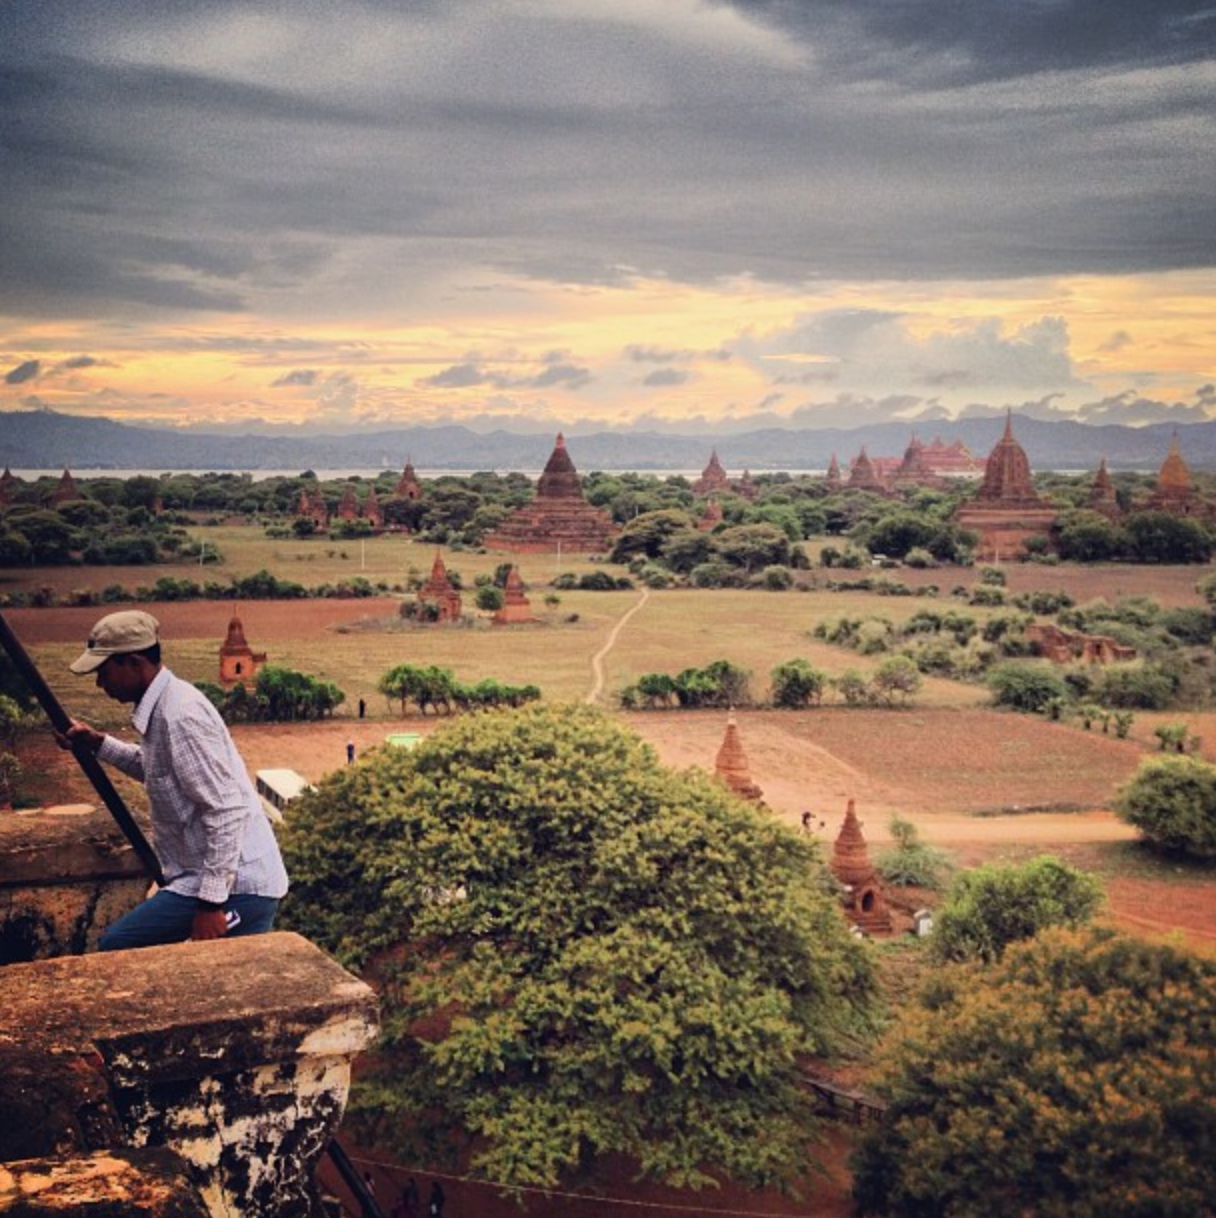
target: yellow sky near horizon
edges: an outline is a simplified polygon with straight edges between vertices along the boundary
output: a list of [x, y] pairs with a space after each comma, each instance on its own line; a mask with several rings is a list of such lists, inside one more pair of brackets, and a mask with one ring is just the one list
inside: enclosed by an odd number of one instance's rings
[[841, 395], [892, 396], [939, 402], [949, 411], [978, 400], [999, 407], [1059, 394], [1059, 405], [1073, 406], [1130, 391], [1167, 402], [1189, 401], [1216, 377], [1216, 273], [1191, 271], [1132, 276], [1088, 276], [965, 283], [825, 283], [812, 293], [746, 280], [696, 287], [652, 280], [622, 286], [488, 285], [482, 293], [451, 290], [416, 319], [326, 322], [212, 314], [191, 323], [13, 322], [3, 328], [1, 406], [11, 410], [38, 404], [66, 413], [162, 423], [329, 422], [423, 423], [489, 416], [592, 420], [619, 426], [641, 417], [724, 419], [768, 410], [778, 415]]

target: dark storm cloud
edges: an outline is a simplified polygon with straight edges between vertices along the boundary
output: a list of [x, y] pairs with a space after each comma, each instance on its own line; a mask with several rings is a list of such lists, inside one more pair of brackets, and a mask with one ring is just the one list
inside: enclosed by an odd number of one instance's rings
[[930, 67], [944, 76], [971, 80], [1024, 76], [1043, 71], [1185, 63], [1210, 57], [1216, 48], [1216, 10], [1205, 0], [971, 0], [918, 0], [914, 3], [858, 3], [854, 0], [727, 0], [735, 10], [765, 19], [816, 45], [826, 40], [849, 49], [857, 60], [870, 59], [889, 67], [894, 52], [911, 71]]
[[0, 266], [0, 311], [39, 313], [253, 310], [275, 299], [330, 317], [409, 305], [419, 285], [470, 267], [580, 284], [626, 284], [639, 275], [701, 284], [736, 275], [798, 285], [824, 278], [945, 280], [1212, 266], [1216, 93], [1210, 73], [1185, 68], [1213, 57], [1216, 18], [1199, 4], [1113, 0], [951, 0], [863, 4], [842, 0], [735, 0], [707, 15], [738, 22], [724, 33], [688, 3], [600, 21], [547, 3], [391, 5], [345, 0], [323, 3], [10, 0], [0, 6]]
[[12, 385], [23, 384], [36, 378], [40, 371], [41, 363], [38, 359], [25, 361], [11, 369], [5, 376], [5, 383]]

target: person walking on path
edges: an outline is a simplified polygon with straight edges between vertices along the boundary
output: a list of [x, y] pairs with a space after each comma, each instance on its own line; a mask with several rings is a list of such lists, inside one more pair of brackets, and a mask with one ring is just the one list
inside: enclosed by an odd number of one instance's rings
[[106, 929], [98, 945], [104, 951], [267, 932], [272, 928], [278, 905], [288, 888], [288, 878], [272, 828], [227, 728], [215, 707], [195, 686], [179, 678], [162, 664], [158, 620], [143, 611], [130, 610], [109, 614], [94, 625], [83, 653], [69, 667], [76, 674], [95, 673], [97, 686], [112, 700], [132, 705], [132, 723], [142, 738], [139, 744], [123, 742], [76, 719], [57, 740], [64, 749], [81, 742], [102, 761], [143, 783], [147, 791], [154, 848], [166, 878], [164, 887]]
[[356, 747], [353, 740], [348, 740], [346, 747], [346, 753], [347, 763], [350, 764], [355, 760]]
[[438, 1181], [434, 1181], [431, 1188], [428, 1205], [428, 1212], [429, 1218], [442, 1218], [446, 1199], [442, 1186]]

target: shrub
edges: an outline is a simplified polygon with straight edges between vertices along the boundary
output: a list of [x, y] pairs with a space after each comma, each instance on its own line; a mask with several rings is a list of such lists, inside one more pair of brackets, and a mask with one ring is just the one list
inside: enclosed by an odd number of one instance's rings
[[1094, 877], [1052, 857], [1045, 856], [1020, 865], [987, 864], [956, 876], [935, 918], [932, 947], [938, 959], [954, 961], [977, 960], [990, 963], [998, 959], [1010, 943], [1029, 938], [1049, 926], [1077, 927], [1089, 921], [1102, 901], [1102, 887]]
[[828, 679], [823, 672], [815, 668], [805, 659], [795, 658], [773, 668], [770, 675], [773, 702], [776, 706], [784, 708], [796, 708], [820, 704]]
[[1151, 843], [1165, 849], [1201, 858], [1216, 858], [1216, 766], [1193, 757], [1168, 755], [1147, 759], [1116, 797], [1115, 810], [1120, 817], [1137, 828]]
[[877, 852], [873, 863], [885, 881], [896, 886], [935, 889], [939, 887], [945, 874], [952, 866], [948, 854], [921, 842], [916, 825], [895, 815], [889, 823], [889, 830], [895, 845], [890, 848]]
[[1013, 661], [997, 666], [988, 676], [988, 686], [993, 691], [994, 704], [1029, 713], [1040, 713], [1046, 710], [1053, 699], [1067, 699], [1069, 694], [1068, 686], [1060, 675], [1049, 665]]
[[1117, 708], [1152, 709], [1166, 709], [1172, 703], [1176, 690], [1175, 680], [1157, 667], [1141, 664], [1121, 664], [1109, 668], [1104, 672], [1099, 688], [1099, 698], [1106, 705]]
[[885, 1119], [867, 1133], [854, 1163], [854, 1195], [860, 1213], [896, 1218], [1034, 1215], [1045, 1218], [1195, 1218], [1212, 1212], [1213, 1165], [1205, 1149], [1216, 1143], [1216, 1112], [1209, 1100], [1216, 1086], [1216, 963], [1174, 945], [1145, 942], [1102, 930], [1049, 930], [982, 973], [965, 966], [939, 971], [916, 1004], [904, 1012], [885, 1045], [873, 1085], [887, 1105]]

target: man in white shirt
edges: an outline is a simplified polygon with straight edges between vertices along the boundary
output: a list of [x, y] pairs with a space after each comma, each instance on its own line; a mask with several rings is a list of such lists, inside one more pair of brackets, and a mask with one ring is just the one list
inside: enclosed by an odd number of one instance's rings
[[279, 900], [287, 891], [288, 879], [273, 831], [227, 728], [217, 710], [200, 691], [161, 664], [158, 621], [146, 612], [130, 610], [107, 615], [94, 626], [83, 654], [69, 667], [78, 674], [96, 673], [97, 686], [113, 700], [133, 704], [132, 723], [142, 737], [140, 745], [123, 742], [76, 720], [60, 741], [70, 745], [81, 741], [103, 761], [146, 784], [155, 847], [165, 878], [164, 888], [103, 932], [99, 947], [108, 950], [266, 932], [272, 928]]

